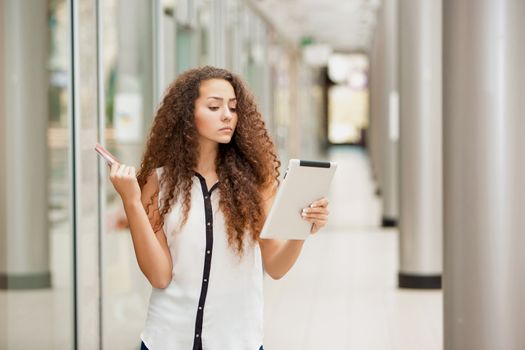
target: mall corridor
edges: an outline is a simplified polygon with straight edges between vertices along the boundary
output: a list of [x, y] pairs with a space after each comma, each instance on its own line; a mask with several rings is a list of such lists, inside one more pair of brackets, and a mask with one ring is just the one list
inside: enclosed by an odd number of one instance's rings
[[[264, 350], [525, 350], [525, 234], [525, 136], [525, 0], [0, 0], [0, 350], [140, 350], [141, 342], [152, 350], [259, 350], [264, 340]], [[318, 170], [339, 163], [330, 191], [330, 220], [321, 232], [308, 237], [296, 262], [298, 241], [260, 241], [241, 256], [241, 265], [232, 265], [235, 243], [259, 237], [265, 217], [261, 203], [270, 183], [281, 181], [292, 158]], [[204, 203], [189, 222], [203, 225], [175, 227], [176, 204], [196, 187]], [[165, 186], [180, 197], [160, 196], [159, 210], [170, 216], [162, 236], [141, 195]], [[115, 177], [95, 151], [103, 146], [130, 173]], [[290, 233], [301, 234], [288, 219], [313, 203], [310, 197], [296, 209], [279, 210]], [[291, 198], [298, 199], [315, 179], [309, 176]], [[326, 208], [320, 206], [316, 220], [322, 227]], [[162, 187], [148, 182], [155, 169]]]
[[338, 169], [332, 185], [330, 223], [326, 229], [308, 240], [303, 249], [302, 255], [290, 273], [282, 279], [275, 281], [266, 276], [264, 285], [265, 299], [265, 342], [268, 349], [309, 350], [331, 349], [402, 350], [442, 350], [442, 290], [414, 290], [397, 288], [398, 254], [398, 229], [381, 228], [381, 203], [375, 192], [368, 157], [362, 149], [354, 147], [344, 147], [331, 149], [330, 159], [338, 162]]

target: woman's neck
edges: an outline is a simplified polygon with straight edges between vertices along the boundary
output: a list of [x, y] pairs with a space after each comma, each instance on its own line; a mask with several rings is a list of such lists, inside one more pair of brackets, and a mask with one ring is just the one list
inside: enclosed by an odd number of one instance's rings
[[196, 171], [202, 175], [216, 172], [216, 159], [218, 152], [218, 143], [209, 141], [207, 142], [200, 142], [199, 149], [199, 155], [198, 160], [197, 167]]

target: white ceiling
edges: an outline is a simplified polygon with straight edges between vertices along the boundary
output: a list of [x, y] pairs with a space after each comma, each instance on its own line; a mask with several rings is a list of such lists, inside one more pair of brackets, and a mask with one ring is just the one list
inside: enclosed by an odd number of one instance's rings
[[295, 43], [299, 43], [302, 36], [308, 36], [313, 38], [315, 43], [329, 44], [334, 51], [344, 52], [357, 51], [368, 51], [371, 43], [373, 33], [377, 20], [377, 16], [382, 0], [253, 0], [252, 2], [273, 24], [277, 29]]

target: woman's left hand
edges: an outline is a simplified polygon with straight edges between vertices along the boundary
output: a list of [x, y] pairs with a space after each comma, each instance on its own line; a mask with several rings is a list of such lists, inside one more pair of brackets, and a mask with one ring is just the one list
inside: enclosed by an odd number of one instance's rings
[[325, 226], [328, 220], [328, 216], [329, 212], [328, 207], [329, 203], [326, 198], [323, 198], [314, 202], [308, 207], [303, 209], [301, 213], [302, 218], [308, 222], [312, 223], [311, 233], [314, 234], [320, 230], [321, 228]]

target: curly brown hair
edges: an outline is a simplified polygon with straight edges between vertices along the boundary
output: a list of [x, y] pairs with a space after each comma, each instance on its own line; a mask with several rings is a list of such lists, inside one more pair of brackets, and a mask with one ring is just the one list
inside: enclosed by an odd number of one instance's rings
[[[220, 202], [219, 206], [225, 218], [229, 246], [242, 256], [246, 235], [254, 241], [258, 240], [264, 221], [262, 192], [268, 189], [274, 189], [279, 184], [279, 169], [281, 164], [277, 157], [273, 142], [269, 136], [263, 120], [252, 95], [238, 76], [226, 70], [209, 66], [187, 70], [182, 74], [168, 87], [157, 111], [147, 139], [147, 143], [137, 175], [137, 180], [142, 190], [149, 176], [157, 167], [164, 167], [163, 177], [158, 182], [165, 192], [160, 200], [159, 214], [160, 219], [153, 229], [156, 232], [163, 227], [165, 215], [171, 211], [173, 203], [182, 195], [182, 226], [186, 223], [191, 205], [191, 190], [198, 158], [198, 134], [194, 121], [195, 102], [199, 96], [199, 89], [202, 82], [211, 79], [222, 79], [228, 81], [233, 87], [237, 101], [236, 107], [238, 119], [236, 129], [230, 142], [226, 144], [219, 144], [216, 167], [219, 180]], [[159, 193], [158, 189], [147, 206], [147, 214], [151, 219], [150, 207]]]

